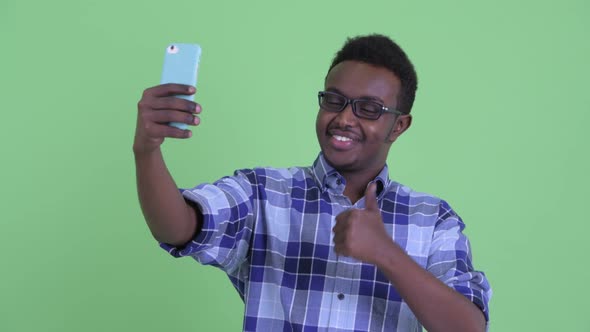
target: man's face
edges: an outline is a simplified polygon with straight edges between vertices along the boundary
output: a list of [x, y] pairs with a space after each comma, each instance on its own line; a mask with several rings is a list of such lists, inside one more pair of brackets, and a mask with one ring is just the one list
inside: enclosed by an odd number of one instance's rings
[[[390, 146], [396, 138], [408, 128], [411, 122], [411, 117], [407, 115], [396, 117], [396, 114], [384, 113], [378, 120], [369, 120], [356, 117], [352, 111], [352, 105], [348, 105], [340, 114], [319, 109], [316, 121], [316, 131], [321, 149], [326, 159], [331, 165], [342, 173], [377, 173], [384, 166]], [[328, 74], [325, 84], [325, 90], [339, 93], [349, 98], [367, 98], [377, 100], [386, 107], [395, 109], [401, 85], [400, 81], [393, 73], [386, 69], [354, 61], [344, 61], [335, 66]]]

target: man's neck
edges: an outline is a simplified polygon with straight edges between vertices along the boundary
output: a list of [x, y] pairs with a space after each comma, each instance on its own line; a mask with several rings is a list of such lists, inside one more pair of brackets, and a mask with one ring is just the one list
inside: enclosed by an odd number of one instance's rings
[[372, 181], [378, 175], [381, 170], [376, 171], [361, 173], [356, 172], [352, 173], [340, 172], [346, 181], [346, 186], [344, 190], [344, 195], [348, 197], [352, 204], [355, 204], [360, 198], [364, 196], [368, 183]]

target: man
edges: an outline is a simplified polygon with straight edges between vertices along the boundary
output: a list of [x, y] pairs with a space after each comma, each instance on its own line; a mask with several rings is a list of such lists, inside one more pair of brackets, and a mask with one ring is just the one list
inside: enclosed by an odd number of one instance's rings
[[241, 170], [212, 184], [205, 184], [179, 192], [163, 161], [160, 146], [165, 137], [188, 138], [191, 133], [165, 125], [172, 121], [198, 125], [201, 108], [199, 104], [170, 96], [177, 94], [193, 94], [195, 89], [172, 84], [147, 89], [139, 103], [138, 121], [134, 146], [139, 197], [146, 221], [155, 238], [174, 256], [192, 256], [201, 263], [217, 266], [226, 272], [245, 303], [244, 331], [419, 331], [423, 325], [429, 331], [484, 331], [488, 317], [488, 303], [491, 291], [484, 274], [473, 270], [468, 239], [461, 233], [465, 225], [445, 201], [410, 189], [389, 179], [386, 160], [391, 144], [410, 127], [412, 118], [410, 114], [417, 86], [417, 79], [413, 66], [402, 49], [385, 36], [371, 35], [349, 39], [334, 59], [325, 80], [325, 90], [318, 93], [319, 109], [315, 127], [322, 151], [311, 167], [282, 169], [264, 168]]

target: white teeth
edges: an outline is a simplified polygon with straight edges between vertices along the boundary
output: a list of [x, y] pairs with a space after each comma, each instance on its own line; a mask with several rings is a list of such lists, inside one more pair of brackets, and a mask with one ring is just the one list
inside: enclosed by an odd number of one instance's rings
[[347, 137], [337, 135], [333, 135], [333, 136], [336, 140], [345, 142], [348, 141], [352, 141], [352, 139]]

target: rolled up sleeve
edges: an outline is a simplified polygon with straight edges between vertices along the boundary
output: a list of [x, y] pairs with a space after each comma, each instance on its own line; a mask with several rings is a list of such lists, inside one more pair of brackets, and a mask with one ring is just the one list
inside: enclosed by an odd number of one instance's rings
[[241, 172], [237, 172], [231, 177], [225, 177], [212, 184], [203, 184], [191, 189], [181, 191], [183, 196], [186, 200], [195, 204], [201, 211], [203, 218], [203, 224], [201, 230], [191, 241], [181, 248], [164, 243], [160, 243], [161, 247], [175, 257], [191, 256], [202, 264], [216, 266], [227, 272], [235, 270], [247, 256], [250, 242], [252, 236], [256, 211], [253, 186], [248, 174]]

